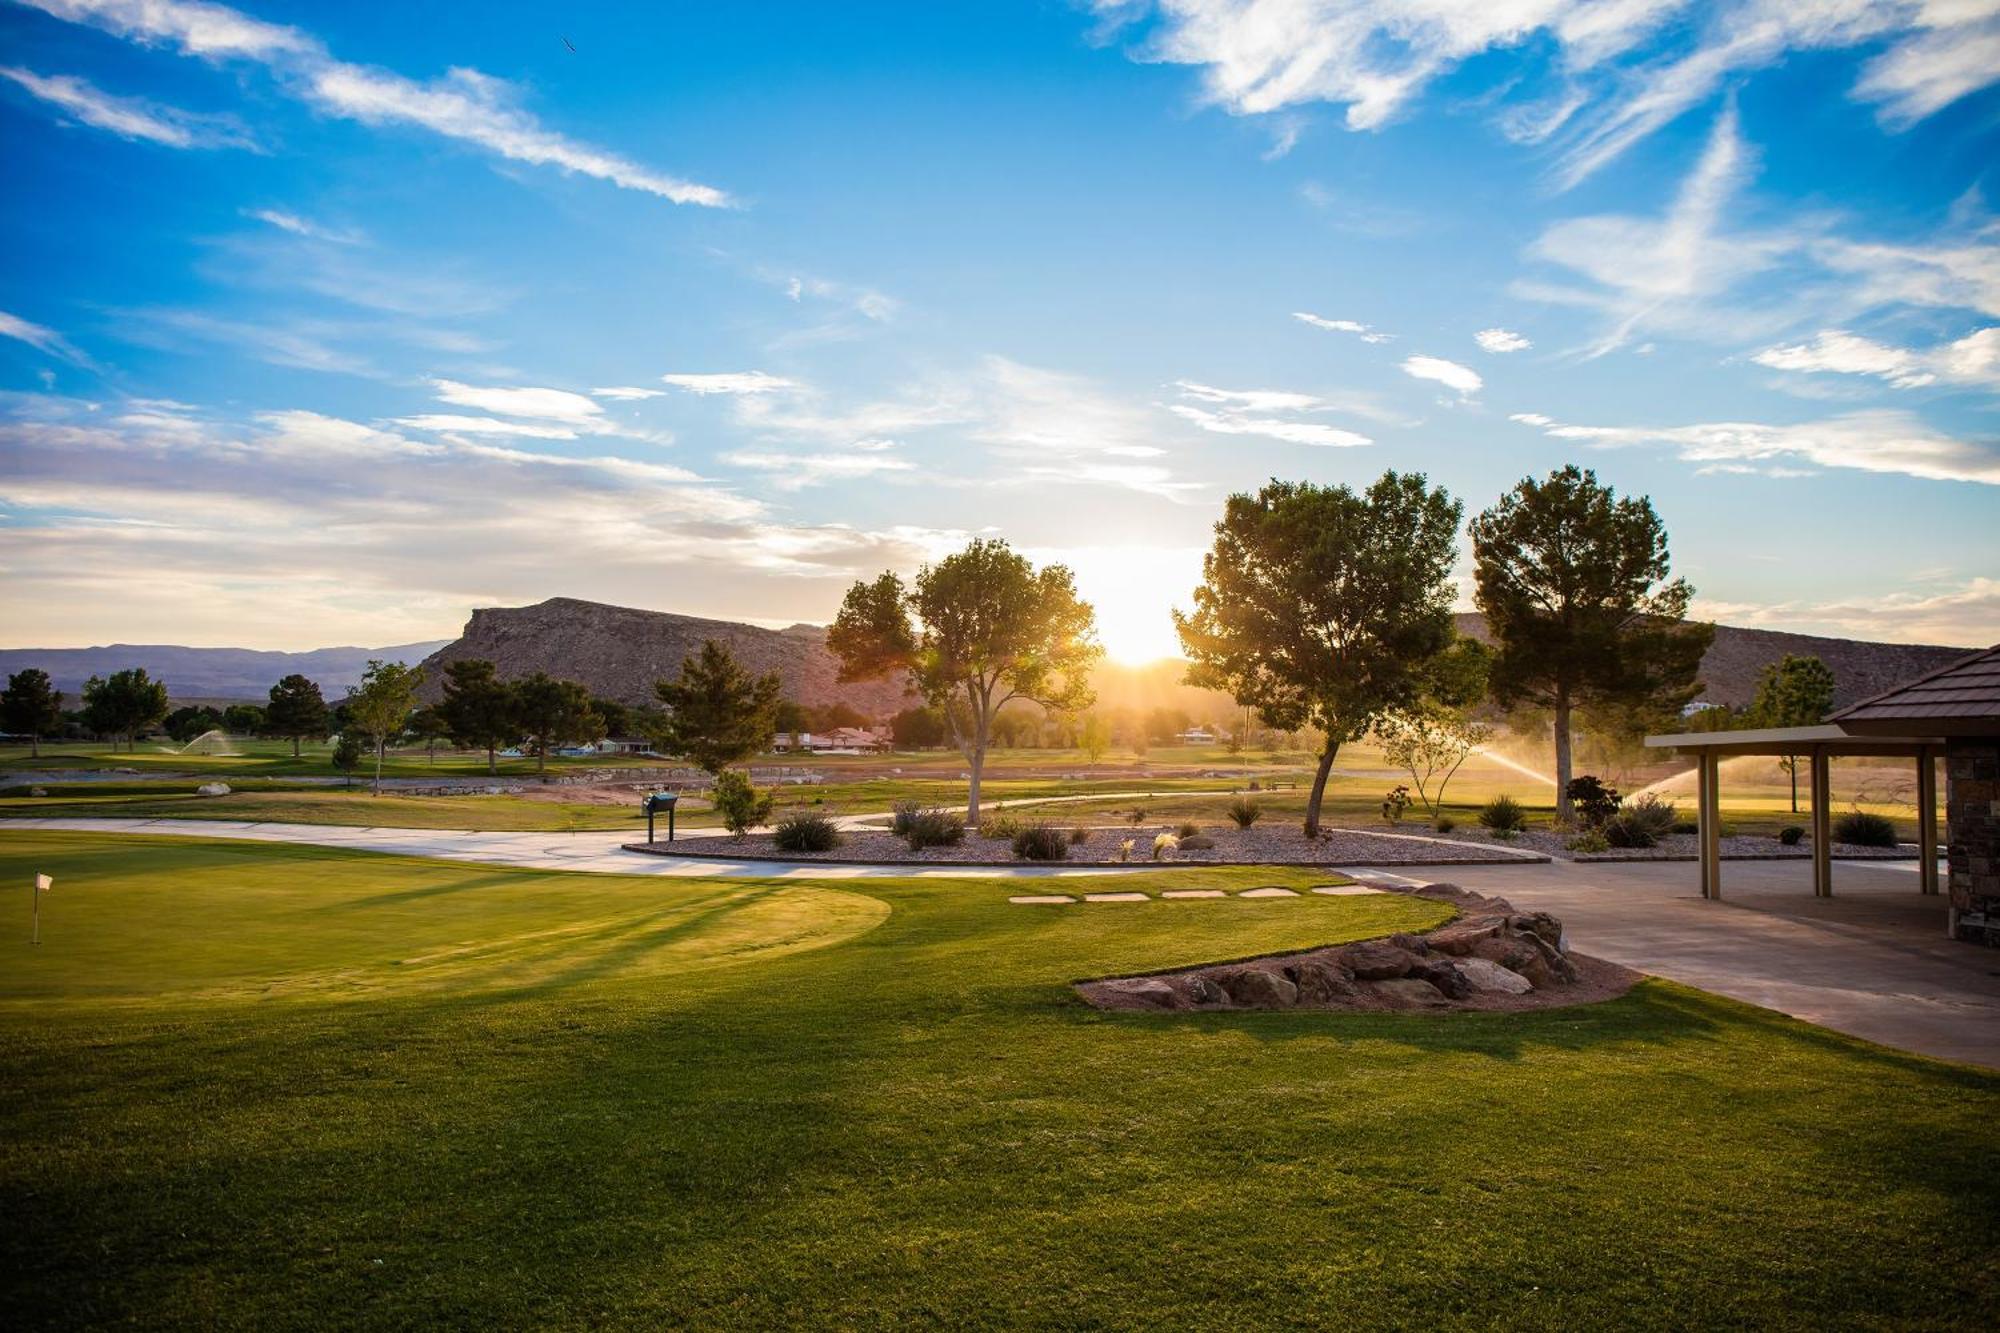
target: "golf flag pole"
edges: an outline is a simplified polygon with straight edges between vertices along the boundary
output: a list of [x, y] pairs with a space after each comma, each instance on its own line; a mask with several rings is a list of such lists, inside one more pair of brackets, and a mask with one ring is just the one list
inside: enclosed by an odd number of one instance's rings
[[30, 944], [39, 945], [39, 906], [42, 894], [52, 889], [52, 879], [49, 875], [38, 873], [35, 877], [33, 896], [33, 927]]

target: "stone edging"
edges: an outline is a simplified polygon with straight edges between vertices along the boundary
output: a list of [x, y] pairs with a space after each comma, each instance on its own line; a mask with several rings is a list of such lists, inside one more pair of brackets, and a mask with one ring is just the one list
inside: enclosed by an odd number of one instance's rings
[[1346, 866], [1410, 867], [1545, 864], [1555, 859], [1546, 854], [1517, 854], [1506, 858], [1392, 859], [1346, 857], [1321, 861], [1249, 861], [1193, 860], [1124, 862], [1050, 861], [911, 860], [907, 862], [813, 856], [806, 858], [794, 853], [766, 855], [753, 851], [683, 851], [679, 842], [666, 844], [622, 843], [622, 850], [653, 855], [739, 862], [769, 861], [790, 864], [843, 866], [988, 869], [1002, 872], [1019, 867], [1069, 868], [1081, 871], [1124, 872], [1170, 868], [1294, 868], [1335, 869]]

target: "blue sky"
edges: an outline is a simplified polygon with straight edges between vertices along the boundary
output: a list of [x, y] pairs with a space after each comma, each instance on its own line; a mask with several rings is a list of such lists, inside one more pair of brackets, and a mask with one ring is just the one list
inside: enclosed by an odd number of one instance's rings
[[847, 583], [992, 532], [1075, 569], [1118, 656], [1165, 653], [1223, 496], [1274, 476], [1362, 484], [1387, 467], [1422, 470], [1479, 510], [1520, 477], [1576, 460], [1657, 504], [1705, 613], [1734, 623], [1973, 645], [2000, 636], [2000, 0], [1239, 2], [942, 6], [216, 5], [170, 0], [0, 1], [0, 227], [0, 639], [12, 646], [161, 641], [295, 648], [450, 637], [471, 608], [567, 595], [776, 624], [830, 618]]

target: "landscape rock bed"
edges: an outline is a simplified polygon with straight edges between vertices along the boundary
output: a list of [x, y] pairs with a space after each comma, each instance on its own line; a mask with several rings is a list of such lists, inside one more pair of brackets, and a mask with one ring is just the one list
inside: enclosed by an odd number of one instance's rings
[[[1399, 837], [1347, 829], [1327, 829], [1321, 838], [1309, 841], [1297, 826], [1254, 826], [1250, 829], [1204, 828], [1212, 848], [1177, 850], [1164, 864], [1373, 865], [1509, 864], [1547, 860], [1533, 849], [1510, 849], [1423, 837]], [[1134, 843], [1129, 865], [1152, 864], [1152, 843], [1162, 827], [1152, 824], [1138, 828], [1093, 828], [1086, 843], [1069, 847], [1063, 862], [1024, 862], [1015, 857], [1010, 839], [987, 839], [969, 831], [961, 844], [912, 851], [902, 839], [882, 830], [848, 829], [839, 848], [821, 853], [779, 851], [769, 834], [752, 834], [740, 839], [701, 838], [697, 841], [628, 845], [628, 849], [658, 854], [795, 861], [936, 864], [1048, 864], [1097, 865], [1118, 864], [1119, 845], [1129, 837]]]
[[1546, 912], [1519, 913], [1508, 902], [1444, 885], [1427, 885], [1411, 892], [1455, 904], [1462, 914], [1424, 934], [1402, 934], [1319, 949], [1155, 973], [1079, 982], [1076, 990], [1095, 1008], [1117, 1011], [1208, 1011], [1301, 1009], [1346, 1012], [1522, 1011], [1595, 1002], [1623, 995], [1641, 976], [1628, 968], [1567, 951], [1561, 922]]

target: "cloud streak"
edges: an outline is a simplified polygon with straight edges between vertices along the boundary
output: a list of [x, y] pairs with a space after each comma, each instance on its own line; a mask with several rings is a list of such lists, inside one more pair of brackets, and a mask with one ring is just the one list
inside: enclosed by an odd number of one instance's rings
[[263, 22], [222, 5], [193, 0], [22, 0], [59, 19], [91, 26], [143, 45], [172, 47], [187, 55], [212, 61], [247, 60], [266, 67], [285, 89], [321, 111], [372, 126], [399, 125], [415, 127], [483, 148], [511, 161], [556, 168], [684, 204], [723, 208], [733, 201], [720, 189], [659, 172], [549, 129], [519, 104], [518, 92], [506, 82], [467, 68], [452, 69], [439, 79], [423, 83], [390, 71], [336, 59], [319, 39], [297, 28]]
[[259, 145], [240, 124], [227, 117], [194, 114], [147, 100], [109, 94], [76, 75], [41, 75], [21, 67], [0, 66], [0, 75], [39, 100], [58, 109], [73, 122], [108, 132], [124, 139], [181, 149], [236, 148], [256, 150]]

